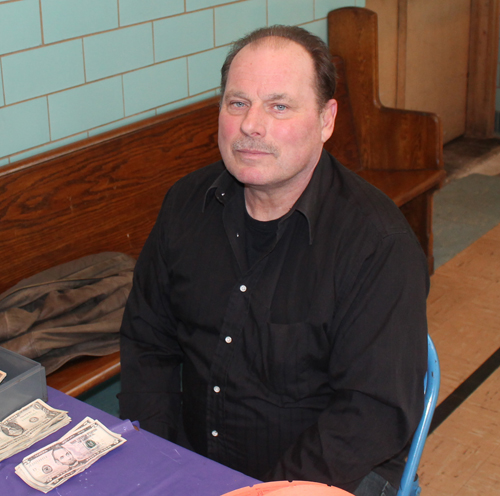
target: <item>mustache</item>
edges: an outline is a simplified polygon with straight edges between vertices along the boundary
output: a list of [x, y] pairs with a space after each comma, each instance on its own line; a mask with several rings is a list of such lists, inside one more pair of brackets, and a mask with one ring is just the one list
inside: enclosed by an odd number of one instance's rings
[[268, 153], [278, 156], [278, 149], [271, 144], [262, 141], [247, 137], [238, 139], [233, 142], [232, 147], [233, 151], [249, 150], [254, 151]]

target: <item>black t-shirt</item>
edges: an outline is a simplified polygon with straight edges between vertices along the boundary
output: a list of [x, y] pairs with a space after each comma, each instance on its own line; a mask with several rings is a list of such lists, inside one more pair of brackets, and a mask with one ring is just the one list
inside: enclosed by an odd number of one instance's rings
[[247, 258], [249, 267], [252, 267], [256, 261], [267, 253], [276, 239], [278, 227], [280, 219], [268, 221], [260, 221], [251, 217], [245, 209], [246, 246]]

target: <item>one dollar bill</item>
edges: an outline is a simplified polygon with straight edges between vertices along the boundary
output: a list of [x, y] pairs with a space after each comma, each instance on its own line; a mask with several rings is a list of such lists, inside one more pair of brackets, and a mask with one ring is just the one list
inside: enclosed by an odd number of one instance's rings
[[62, 484], [75, 475], [81, 473], [103, 456], [127, 441], [122, 436], [112, 432], [97, 420], [87, 417], [56, 442], [52, 443], [37, 451], [27, 456], [23, 460], [15, 469], [18, 476], [32, 487], [45, 493]]
[[37, 399], [0, 421], [0, 461], [13, 455], [23, 450], [68, 424], [71, 420], [66, 411], [56, 409], [51, 407], [40, 399]]

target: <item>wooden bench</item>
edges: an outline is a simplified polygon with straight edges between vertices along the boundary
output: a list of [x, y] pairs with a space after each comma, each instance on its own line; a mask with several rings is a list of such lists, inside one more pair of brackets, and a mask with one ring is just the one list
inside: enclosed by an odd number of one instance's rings
[[339, 103], [339, 113], [333, 137], [326, 146], [342, 163], [379, 188], [395, 201], [405, 215], [416, 234], [427, 257], [431, 274], [434, 266], [432, 231], [433, 194], [443, 183], [445, 176], [442, 154], [442, 129], [439, 117], [434, 114], [383, 107], [379, 99], [377, 14], [367, 9], [351, 7], [331, 11], [328, 16], [329, 48], [339, 72], [338, 90], [336, 97]]
[[[220, 159], [217, 143], [218, 98], [208, 100], [148, 119], [0, 168], [0, 218], [2, 229], [0, 248], [2, 267], [0, 274], [0, 293], [22, 279], [47, 268], [90, 254], [105, 251], [120, 251], [137, 257], [154, 222], [165, 193], [173, 183], [186, 174]], [[367, 106], [371, 99], [360, 94], [359, 90], [369, 88], [369, 83], [349, 79], [356, 73], [355, 64], [343, 53], [349, 91], [343, 78], [339, 90], [340, 112], [338, 126], [327, 146], [348, 166], [387, 193], [401, 208], [413, 225], [431, 261], [430, 209], [433, 191], [443, 178], [441, 167], [441, 145], [438, 121], [434, 116]], [[48, 385], [76, 397], [120, 372], [119, 353], [102, 357], [85, 357], [70, 362], [47, 378]], [[356, 70], [369, 79], [375, 72]], [[359, 118], [366, 115], [366, 122]], [[363, 111], [360, 102], [367, 107]]]

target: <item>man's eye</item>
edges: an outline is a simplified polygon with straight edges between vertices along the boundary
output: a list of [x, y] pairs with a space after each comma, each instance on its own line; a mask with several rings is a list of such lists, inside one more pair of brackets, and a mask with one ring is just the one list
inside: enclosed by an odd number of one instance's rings
[[236, 101], [238, 102], [232, 102], [231, 105], [232, 106], [236, 108], [243, 108], [245, 106], [244, 102]]
[[279, 112], [284, 111], [287, 109], [286, 105], [280, 104], [276, 104], [275, 106], [276, 110], [281, 111]]

